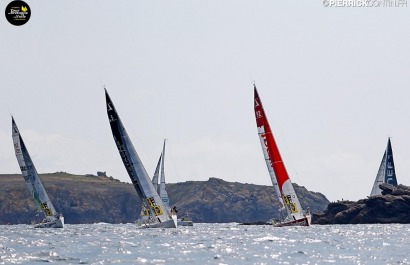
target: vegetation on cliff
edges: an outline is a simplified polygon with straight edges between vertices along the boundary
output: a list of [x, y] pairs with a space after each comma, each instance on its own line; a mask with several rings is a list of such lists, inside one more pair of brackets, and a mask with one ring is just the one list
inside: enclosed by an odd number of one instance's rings
[[[172, 204], [177, 206], [179, 216], [190, 216], [194, 222], [246, 222], [267, 221], [272, 218], [279, 218], [278, 203], [271, 186], [265, 186], [228, 182], [211, 177], [208, 181], [190, 181], [172, 184], [168, 184], [167, 188]], [[132, 185], [124, 183], [110, 177], [89, 175], [74, 175], [62, 172], [48, 174], [39, 174], [41, 178], [49, 196], [57, 210], [64, 214], [65, 222], [73, 224], [102, 222], [113, 223], [125, 223], [134, 222], [140, 214], [141, 203]], [[25, 185], [23, 178], [20, 174], [0, 174], [0, 224], [30, 223], [36, 214], [36, 207]], [[312, 212], [320, 212], [326, 209], [329, 202], [322, 194], [309, 191], [305, 188], [294, 184], [295, 189], [304, 208], [309, 207]]]

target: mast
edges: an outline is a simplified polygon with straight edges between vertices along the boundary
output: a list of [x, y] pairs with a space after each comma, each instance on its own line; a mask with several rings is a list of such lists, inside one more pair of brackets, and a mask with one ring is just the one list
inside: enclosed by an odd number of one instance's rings
[[162, 223], [163, 222], [172, 220], [169, 211], [163, 203], [153, 185], [131, 141], [115, 108], [114, 105], [109, 96], [107, 90], [105, 90], [107, 113], [114, 140], [128, 174], [136, 191], [142, 202], [144, 207], [150, 211], [151, 215], [156, 217], [158, 222]]
[[33, 197], [35, 203], [39, 211], [43, 212], [47, 217], [55, 217], [57, 213], [47, 194], [41, 181], [27, 149], [13, 117], [12, 118], [12, 135], [16, 157], [19, 165], [27, 187], [29, 191]]
[[164, 139], [163, 149], [162, 153], [161, 172], [160, 185], [159, 190], [159, 194], [162, 200], [166, 206], [170, 209], [170, 205], [169, 198], [166, 188], [165, 178], [164, 167], [165, 155], [165, 151], [166, 139]]
[[286, 209], [288, 217], [297, 220], [304, 218], [303, 214], [303, 210], [293, 187], [280, 154], [280, 153], [274, 138], [269, 124], [261, 101], [255, 83], [254, 86], [254, 107], [258, 133], [266, 163], [271, 179], [275, 192], [282, 207], [284, 206]]

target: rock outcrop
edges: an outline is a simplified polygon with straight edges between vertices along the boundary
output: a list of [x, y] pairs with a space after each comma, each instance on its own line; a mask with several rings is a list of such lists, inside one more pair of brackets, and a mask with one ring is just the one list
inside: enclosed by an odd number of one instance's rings
[[[278, 203], [271, 186], [265, 186], [228, 182], [211, 177], [208, 181], [190, 181], [166, 185], [172, 204], [177, 206], [179, 216], [189, 215], [195, 222], [250, 222], [265, 221], [279, 217], [278, 208]], [[66, 223], [76, 224], [101, 222], [114, 223], [125, 223], [134, 222], [140, 214], [141, 204], [136, 192], [131, 184], [121, 182], [111, 177], [88, 175], [82, 176], [59, 172], [50, 174], [41, 174], [40, 177], [56, 209], [64, 214]], [[18, 174], [1, 174], [0, 179], [0, 224], [30, 223], [36, 214], [36, 210], [33, 200], [26, 187], [22, 176]], [[309, 191], [305, 188], [294, 184], [295, 189], [304, 208], [309, 207], [312, 212], [320, 212], [327, 208], [329, 201], [322, 194]]]
[[373, 224], [378, 223], [382, 224], [393, 223], [410, 223], [410, 187], [402, 185], [397, 187], [387, 184], [383, 184], [379, 186], [382, 190], [382, 195], [374, 196], [363, 199], [356, 202], [350, 201], [340, 201], [330, 203], [325, 211], [321, 214], [313, 214], [313, 224]]

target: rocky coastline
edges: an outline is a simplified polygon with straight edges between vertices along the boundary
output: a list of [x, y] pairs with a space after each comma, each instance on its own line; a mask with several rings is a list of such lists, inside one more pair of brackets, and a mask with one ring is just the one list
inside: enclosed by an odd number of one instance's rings
[[[272, 186], [266, 186], [234, 182], [228, 182], [214, 177], [206, 181], [190, 181], [166, 184], [172, 205], [177, 205], [178, 215], [191, 217], [194, 222], [215, 223], [235, 222], [242, 223], [266, 222], [273, 218], [279, 218], [279, 205]], [[133, 223], [140, 215], [141, 203], [132, 184], [121, 182], [113, 178], [102, 175], [76, 175], [60, 172], [47, 174], [39, 174], [41, 178], [49, 196], [57, 210], [64, 214], [65, 222], [69, 224], [92, 223], [104, 222], [109, 223]], [[25, 185], [23, 178], [20, 174], [0, 174], [0, 224], [9, 224], [30, 223], [36, 215], [36, 207]], [[316, 192], [309, 191], [304, 187], [294, 184], [295, 191], [300, 195], [301, 204], [305, 209], [309, 207], [312, 212], [321, 212], [326, 209], [329, 202], [323, 194]]]
[[356, 202], [352, 201], [339, 201], [330, 203], [327, 208], [323, 213], [318, 213], [314, 214], [312, 219], [314, 224], [330, 225], [331, 224], [381, 224], [400, 223], [405, 224], [410, 223], [410, 187], [401, 184], [396, 187], [389, 184], [381, 184], [380, 187], [382, 190], [382, 195], [373, 196]]

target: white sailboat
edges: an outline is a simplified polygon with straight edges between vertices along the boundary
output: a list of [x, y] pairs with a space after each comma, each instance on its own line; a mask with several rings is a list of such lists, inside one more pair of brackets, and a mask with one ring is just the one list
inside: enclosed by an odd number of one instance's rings
[[47, 194], [41, 181], [20, 133], [16, 124], [12, 116], [12, 135], [16, 157], [18, 162], [27, 187], [29, 191], [32, 195], [39, 212], [44, 215], [44, 220], [41, 222], [34, 225], [35, 228], [64, 228], [64, 217], [56, 211]]
[[186, 216], [184, 217], [180, 217], [182, 218], [178, 219], [178, 225], [181, 226], [193, 226], [193, 222], [191, 218]]
[[289, 177], [274, 138], [264, 110], [255, 84], [254, 85], [254, 108], [258, 132], [265, 160], [271, 179], [273, 186], [281, 207], [280, 212], [286, 212], [286, 217], [282, 220], [278, 222], [273, 222], [273, 226], [309, 226], [311, 223], [311, 216], [309, 212], [304, 212]]
[[[165, 165], [164, 167], [165, 161], [165, 152], [166, 140], [165, 138], [163, 145], [163, 149], [154, 174], [152, 181], [154, 185], [154, 186], [158, 185], [158, 179], [159, 165], [161, 164], [160, 184], [159, 185], [158, 193], [165, 205], [167, 205], [168, 209], [176, 215], [177, 214], [176, 207], [175, 207], [171, 209], [170, 201], [166, 187], [165, 172]], [[183, 217], [179, 219], [177, 219], [178, 225], [179, 226], [193, 226], [193, 221], [188, 217]]]
[[177, 223], [176, 216], [172, 215], [166, 206], [162, 201], [152, 183], [134, 147], [112, 102], [106, 90], [105, 90], [107, 113], [114, 140], [122, 160], [134, 187], [143, 205], [143, 209], [147, 210], [148, 218], [141, 223], [138, 223], [139, 227], [144, 228], [177, 228]]
[[372, 190], [370, 196], [382, 195], [379, 185], [383, 183], [387, 183], [397, 187], [398, 185], [396, 176], [392, 150], [390, 138], [388, 138], [388, 141], [387, 146], [382, 159]]

